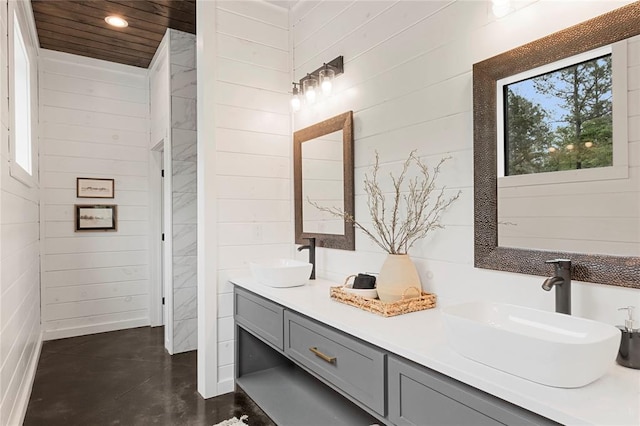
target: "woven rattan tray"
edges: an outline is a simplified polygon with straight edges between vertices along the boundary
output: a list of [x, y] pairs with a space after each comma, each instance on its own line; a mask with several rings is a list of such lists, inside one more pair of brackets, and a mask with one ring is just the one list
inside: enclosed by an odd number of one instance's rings
[[[436, 307], [436, 295], [431, 293], [424, 292], [415, 287], [408, 288], [400, 301], [389, 303], [382, 302], [378, 299], [365, 298], [348, 292], [344, 290], [344, 286], [330, 287], [330, 296], [333, 300], [353, 306], [385, 317], [389, 317], [432, 308]], [[420, 296], [415, 296], [411, 297], [411, 294], [416, 294], [420, 292]]]

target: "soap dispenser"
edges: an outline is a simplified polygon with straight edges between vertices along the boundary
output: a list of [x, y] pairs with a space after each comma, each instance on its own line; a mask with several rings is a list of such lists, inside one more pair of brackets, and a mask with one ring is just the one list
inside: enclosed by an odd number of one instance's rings
[[640, 329], [636, 328], [634, 330], [634, 321], [633, 316], [634, 306], [628, 306], [617, 310], [628, 310], [628, 317], [625, 321], [624, 327], [618, 326], [622, 333], [622, 337], [618, 355], [616, 361], [619, 364], [623, 366], [635, 369], [640, 369]]

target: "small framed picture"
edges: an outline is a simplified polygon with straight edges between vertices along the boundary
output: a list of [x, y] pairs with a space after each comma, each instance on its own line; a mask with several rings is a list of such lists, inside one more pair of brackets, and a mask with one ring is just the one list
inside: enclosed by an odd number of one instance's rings
[[117, 205], [75, 205], [75, 232], [94, 231], [117, 231]]
[[114, 179], [100, 178], [77, 178], [77, 198], [114, 198]]

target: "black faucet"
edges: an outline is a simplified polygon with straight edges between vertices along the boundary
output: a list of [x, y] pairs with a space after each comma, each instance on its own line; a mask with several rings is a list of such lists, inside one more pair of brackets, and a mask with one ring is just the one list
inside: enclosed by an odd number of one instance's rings
[[311, 281], [315, 279], [316, 264], [315, 255], [316, 242], [316, 238], [311, 237], [309, 238], [303, 238], [308, 240], [309, 244], [298, 247], [297, 251], [301, 252], [302, 250], [309, 249], [309, 262], [313, 265], [310, 277]]
[[556, 297], [555, 302], [556, 308], [556, 312], [571, 315], [571, 261], [567, 259], [556, 259], [547, 261], [544, 263], [554, 264], [555, 268], [555, 276], [546, 279], [542, 285], [542, 288], [546, 291], [550, 291], [552, 287], [556, 287]]

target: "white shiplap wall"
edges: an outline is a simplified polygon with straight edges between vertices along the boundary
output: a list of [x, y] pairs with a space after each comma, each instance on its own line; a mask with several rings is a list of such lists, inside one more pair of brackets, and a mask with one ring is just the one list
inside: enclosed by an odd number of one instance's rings
[[[333, 98], [295, 114], [293, 129], [299, 129], [348, 110], [354, 110], [355, 149], [356, 217], [367, 222], [366, 201], [361, 183], [378, 150], [383, 168], [381, 175], [398, 168], [411, 150], [417, 148], [426, 161], [432, 164], [445, 155], [452, 155], [439, 180], [452, 191], [463, 190], [462, 196], [443, 218], [446, 227], [423, 241], [412, 250], [424, 287], [438, 294], [441, 305], [472, 299], [489, 299], [553, 310], [553, 295], [540, 290], [540, 277], [473, 269], [473, 157], [471, 67], [476, 62], [607, 11], [628, 2], [590, 2], [578, 8], [567, 2], [518, 2], [521, 9], [498, 21], [491, 14], [489, 1], [425, 1], [375, 2], [327, 0], [295, 3], [290, 13], [289, 26], [295, 80], [339, 55], [345, 55], [345, 74], [336, 79]], [[218, 274], [217, 374], [211, 375], [200, 366], [210, 367], [199, 358], [199, 390], [207, 377], [216, 376], [218, 394], [231, 389], [233, 350], [231, 287], [226, 283], [229, 275], [244, 268], [249, 259], [292, 255], [291, 136], [279, 124], [286, 125], [288, 81], [279, 79], [284, 70], [277, 64], [286, 60], [284, 12], [260, 2], [220, 2], [211, 17], [217, 18], [215, 36], [198, 40], [205, 54], [198, 54], [215, 68], [216, 84], [212, 86], [201, 80], [201, 92], [216, 98], [212, 109], [216, 154], [198, 158], [215, 172], [216, 189], [203, 189], [202, 194], [214, 194], [218, 202], [214, 215], [219, 226], [215, 233], [205, 221], [202, 234], [216, 239]], [[319, 248], [317, 255], [319, 275], [338, 282], [351, 273], [378, 270], [386, 255], [359, 233], [355, 252]], [[574, 287], [574, 313], [614, 324], [619, 317], [615, 309], [639, 298], [637, 290], [583, 283]], [[199, 314], [213, 303], [206, 290], [212, 279], [202, 273], [199, 284]], [[212, 206], [203, 201], [198, 215], [204, 218]], [[200, 343], [202, 357], [210, 348], [207, 342]], [[199, 169], [199, 183], [208, 172]], [[206, 135], [200, 133], [199, 151]], [[204, 239], [199, 247], [210, 247]], [[637, 125], [629, 131], [637, 133]]]
[[[7, 31], [8, 27], [7, 0], [0, 2], [0, 200], [0, 425], [20, 425], [26, 410], [38, 360], [41, 342], [40, 311], [40, 286], [39, 282], [40, 262], [40, 217], [39, 213], [40, 191], [37, 185], [39, 169], [37, 160], [38, 138], [37, 131], [32, 134], [35, 144], [36, 153], [33, 166], [34, 186], [28, 187], [9, 175], [8, 131], [10, 122], [8, 96], [8, 53]], [[36, 46], [28, 38], [24, 41], [28, 47], [33, 70], [33, 121], [37, 124], [37, 65]], [[23, 32], [31, 31], [35, 34], [32, 17], [27, 3], [20, 3], [28, 24], [22, 27]]]
[[[517, 11], [498, 21], [491, 14], [489, 1], [410, 1], [390, 2], [326, 1], [296, 2], [291, 12], [295, 80], [337, 55], [344, 55], [345, 73], [337, 78], [334, 85], [335, 95], [328, 101], [300, 111], [294, 116], [294, 128], [298, 129], [348, 110], [354, 110], [356, 218], [363, 222], [369, 221], [362, 181], [365, 173], [373, 163], [375, 149], [380, 153], [381, 165], [380, 177], [398, 168], [411, 150], [417, 148], [423, 159], [432, 164], [447, 154], [453, 157], [444, 166], [439, 182], [451, 191], [462, 190], [461, 198], [441, 217], [447, 229], [437, 231], [416, 245], [410, 253], [417, 265], [424, 287], [438, 294], [441, 305], [472, 299], [487, 299], [553, 310], [553, 294], [542, 291], [540, 277], [473, 269], [473, 183], [472, 64], [620, 6], [629, 1], [582, 2], [578, 8], [570, 2], [521, 2]], [[640, 300], [638, 290], [583, 283], [574, 286], [574, 313], [615, 324], [623, 318], [614, 309]], [[319, 275], [339, 281], [346, 276], [358, 272], [379, 270], [385, 255], [360, 233], [356, 233], [356, 253], [319, 248], [317, 255]], [[630, 139], [638, 140], [638, 126], [631, 124]]]
[[[40, 111], [41, 119], [43, 239], [42, 304], [42, 321], [46, 340], [145, 325], [149, 324], [148, 176], [149, 114], [147, 70], [57, 52], [42, 50], [40, 75]], [[74, 233], [74, 204], [89, 204], [94, 203], [118, 204], [118, 232]], [[115, 199], [76, 199], [76, 177], [115, 178]]]
[[215, 60], [216, 73], [214, 110], [210, 112], [215, 120], [215, 166], [217, 198], [218, 294], [217, 326], [218, 394], [233, 390], [233, 353], [234, 343], [232, 289], [228, 282], [229, 275], [248, 267], [248, 261], [268, 257], [290, 257], [292, 250], [291, 156], [292, 152], [288, 98], [291, 84], [289, 46], [288, 13], [286, 9], [261, 1], [217, 2], [215, 39], [217, 53]]

